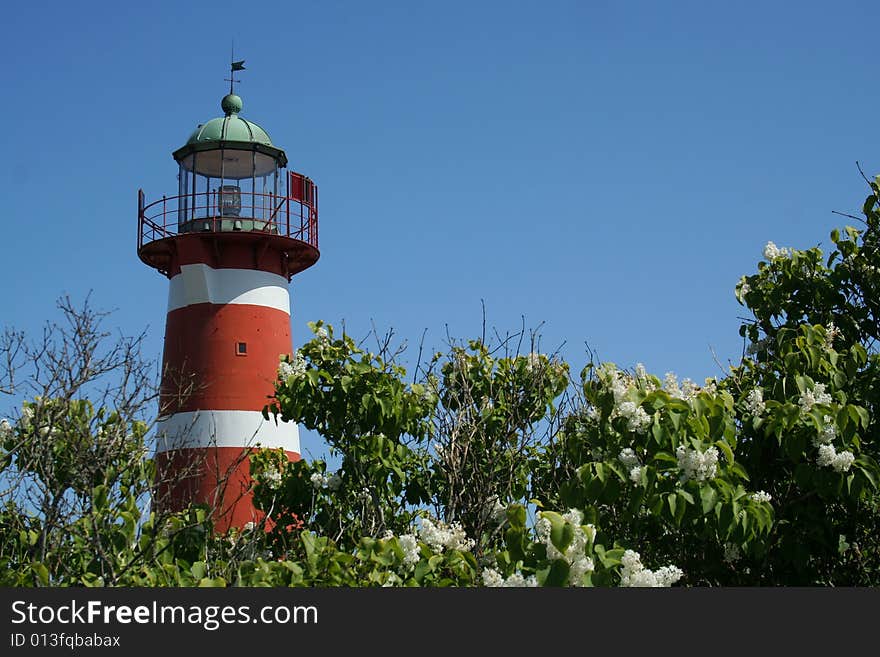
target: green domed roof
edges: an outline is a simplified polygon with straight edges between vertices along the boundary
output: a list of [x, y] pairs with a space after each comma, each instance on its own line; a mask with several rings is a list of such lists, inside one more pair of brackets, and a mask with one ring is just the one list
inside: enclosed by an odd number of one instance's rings
[[187, 145], [206, 142], [221, 141], [250, 142], [263, 144], [269, 146], [273, 145], [269, 136], [259, 125], [238, 116], [242, 106], [241, 98], [233, 94], [229, 94], [222, 99], [221, 108], [225, 111], [225, 116], [212, 119], [205, 123], [198, 126], [187, 141]]
[[[175, 160], [188, 168], [193, 166], [190, 155], [215, 151], [222, 154], [224, 150], [238, 150], [253, 151], [269, 156], [272, 160], [253, 165], [258, 176], [277, 167], [287, 167], [287, 157], [283, 150], [273, 145], [268, 133], [258, 125], [239, 116], [243, 103], [239, 96], [231, 93], [222, 98], [221, 106], [226, 116], [214, 118], [196, 128], [189, 137], [186, 144], [172, 153]], [[223, 172], [228, 174], [228, 170], [219, 160], [212, 162], [201, 155], [197, 171], [206, 175], [219, 175]], [[251, 176], [251, 170], [246, 174]]]

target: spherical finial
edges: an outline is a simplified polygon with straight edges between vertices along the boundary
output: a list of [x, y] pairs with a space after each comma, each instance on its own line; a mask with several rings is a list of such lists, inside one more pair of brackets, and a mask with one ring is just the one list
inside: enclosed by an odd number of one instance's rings
[[227, 116], [240, 113], [242, 108], [242, 99], [237, 95], [233, 94], [229, 94], [224, 96], [221, 102], [221, 108]]

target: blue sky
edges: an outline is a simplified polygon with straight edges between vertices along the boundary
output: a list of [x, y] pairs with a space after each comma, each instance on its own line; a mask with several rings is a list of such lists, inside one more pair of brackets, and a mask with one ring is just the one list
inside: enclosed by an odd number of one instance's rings
[[178, 3], [15, 3], [4, 9], [4, 157], [0, 158], [4, 236], [0, 261], [0, 322], [35, 332], [44, 320], [56, 317], [55, 300], [64, 293], [114, 311], [111, 325], [128, 334], [148, 328], [148, 354], [160, 358], [168, 282], [136, 258], [136, 192], [143, 187], [148, 200], [176, 193], [176, 166], [171, 156], [196, 125], [220, 114], [232, 43], [247, 69], [239, 75], [244, 117], [261, 125], [287, 154], [291, 165], [319, 184], [321, 260], [291, 283], [294, 343], [308, 338], [307, 321], [323, 319], [361, 337], [374, 325], [415, 343], [426, 329], [426, 347], [443, 349], [447, 332], [462, 339], [479, 335], [484, 299], [488, 325], [503, 332], [543, 323], [543, 348], [561, 351], [577, 372], [585, 361], [585, 344], [603, 359], [702, 380], [742, 353], [734, 285], [742, 274], [753, 272], [766, 242], [801, 248], [828, 243], [829, 229], [846, 222], [831, 211], [858, 212], [867, 190], [854, 164], [859, 161], [870, 176], [880, 172], [876, 28], [880, 21], [877, 2], [452, 2]]

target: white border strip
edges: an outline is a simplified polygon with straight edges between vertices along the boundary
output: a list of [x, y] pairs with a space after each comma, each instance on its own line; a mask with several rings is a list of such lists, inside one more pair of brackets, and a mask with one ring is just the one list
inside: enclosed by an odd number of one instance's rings
[[221, 304], [247, 304], [274, 308], [290, 314], [290, 299], [288, 289], [288, 281], [282, 276], [265, 271], [244, 269], [215, 269], [203, 264], [181, 265], [181, 272], [171, 278], [169, 287], [168, 312], [191, 305], [203, 303]]
[[274, 419], [265, 420], [260, 411], [220, 410], [206, 410], [208, 411], [179, 412], [157, 421], [156, 426], [157, 453], [175, 449], [190, 448], [230, 447], [243, 448], [261, 446], [267, 448], [282, 448], [286, 451], [300, 453], [298, 426], [294, 423], [287, 423], [279, 420], [277, 426]]

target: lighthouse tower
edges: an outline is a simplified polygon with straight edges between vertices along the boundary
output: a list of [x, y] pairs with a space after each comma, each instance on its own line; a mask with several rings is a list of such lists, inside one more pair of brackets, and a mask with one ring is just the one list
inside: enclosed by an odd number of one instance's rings
[[290, 459], [298, 460], [300, 451], [297, 425], [264, 420], [261, 412], [272, 393], [280, 355], [291, 353], [289, 280], [318, 260], [317, 187], [307, 176], [287, 170], [287, 156], [260, 126], [242, 117], [242, 99], [231, 90], [220, 102], [223, 115], [198, 126], [184, 145], [172, 153], [179, 168], [176, 194], [148, 202], [142, 190], [138, 192], [138, 255], [143, 262], [169, 278], [169, 288], [157, 439], [158, 494], [155, 503], [160, 508], [177, 510], [192, 502], [210, 505], [218, 532], [260, 519], [251, 502], [248, 452], [256, 447], [282, 448]]

